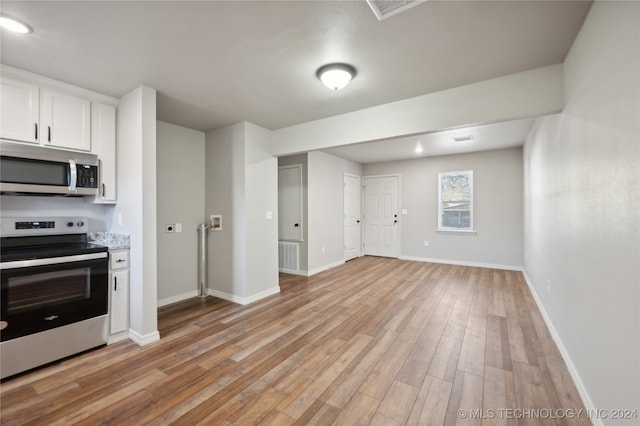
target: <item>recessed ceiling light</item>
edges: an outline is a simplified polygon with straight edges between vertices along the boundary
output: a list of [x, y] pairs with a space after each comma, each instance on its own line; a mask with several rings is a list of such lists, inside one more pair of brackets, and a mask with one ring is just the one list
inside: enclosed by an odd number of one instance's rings
[[14, 32], [23, 34], [30, 33], [33, 31], [31, 27], [13, 18], [5, 16], [0, 16], [0, 27]]
[[322, 66], [318, 69], [316, 74], [325, 86], [333, 90], [339, 90], [345, 87], [356, 75], [356, 71], [354, 67], [350, 65], [342, 63], [333, 63]]
[[452, 137], [452, 140], [455, 142], [462, 142], [469, 141], [473, 140], [473, 139], [472, 135], [467, 135], [463, 136]]
[[423, 148], [421, 144], [422, 143], [418, 143], [416, 146], [415, 151], [415, 153], [419, 154], [423, 152]]

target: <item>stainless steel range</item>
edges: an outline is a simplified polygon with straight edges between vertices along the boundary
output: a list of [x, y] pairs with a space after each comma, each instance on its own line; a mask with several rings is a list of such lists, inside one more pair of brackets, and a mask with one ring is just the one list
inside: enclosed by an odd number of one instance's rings
[[87, 242], [87, 219], [76, 217], [42, 218], [0, 218], [0, 268], [1, 280], [0, 315], [0, 378], [4, 378], [94, 347], [106, 344], [108, 336], [108, 248]]

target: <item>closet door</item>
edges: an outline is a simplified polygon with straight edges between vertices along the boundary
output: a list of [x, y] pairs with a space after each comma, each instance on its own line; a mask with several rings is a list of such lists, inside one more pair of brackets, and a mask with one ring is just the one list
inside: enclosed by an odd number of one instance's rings
[[278, 202], [279, 240], [303, 241], [302, 204], [302, 164], [284, 166], [278, 168]]

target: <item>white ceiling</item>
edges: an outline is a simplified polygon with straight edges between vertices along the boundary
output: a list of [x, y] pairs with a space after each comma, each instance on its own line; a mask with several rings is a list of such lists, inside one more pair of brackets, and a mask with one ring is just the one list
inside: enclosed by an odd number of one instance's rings
[[[521, 146], [524, 142], [535, 120], [533, 117], [505, 122], [464, 127], [426, 134], [348, 145], [322, 150], [331, 154], [363, 164], [388, 161], [483, 151]], [[471, 136], [471, 141], [454, 141], [453, 137], [465, 137]], [[414, 151], [419, 144], [424, 150], [420, 153]]]
[[[158, 90], [157, 112], [160, 120], [203, 131], [245, 120], [274, 129], [560, 62], [563, 61], [590, 7], [590, 1], [430, 1], [379, 22], [364, 1], [25, 1], [1, 1], [0, 11], [29, 23], [35, 31], [26, 37], [2, 31], [0, 57], [2, 63], [117, 97], [143, 84]], [[329, 62], [347, 62], [358, 68], [358, 75], [348, 87], [338, 92], [329, 91], [314, 77], [318, 67]]]

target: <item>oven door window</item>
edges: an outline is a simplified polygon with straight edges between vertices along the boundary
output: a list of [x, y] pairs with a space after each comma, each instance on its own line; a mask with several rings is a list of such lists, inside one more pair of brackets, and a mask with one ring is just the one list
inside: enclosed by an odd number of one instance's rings
[[10, 277], [7, 281], [7, 311], [9, 315], [21, 313], [67, 303], [81, 303], [91, 298], [91, 268], [84, 268], [40, 273], [29, 275]]
[[0, 339], [4, 341], [106, 314], [108, 310], [108, 261], [106, 257], [99, 259], [2, 270], [2, 291], [0, 316], [4, 327], [0, 333]]

